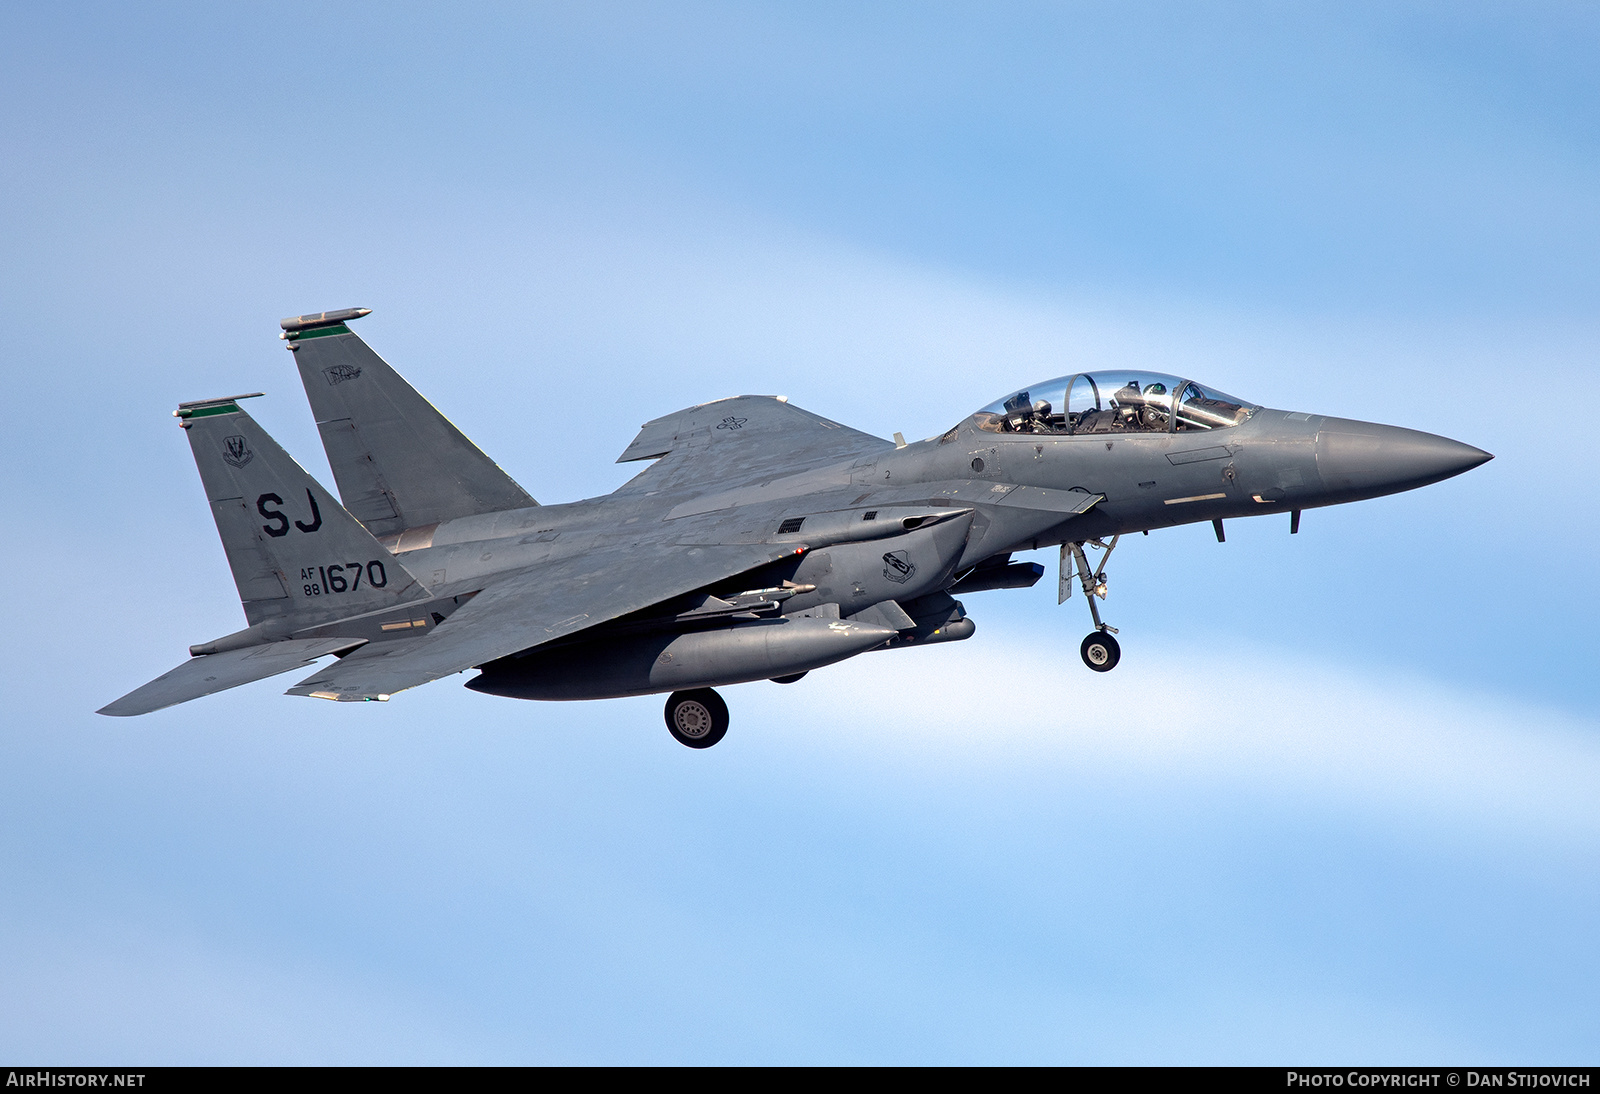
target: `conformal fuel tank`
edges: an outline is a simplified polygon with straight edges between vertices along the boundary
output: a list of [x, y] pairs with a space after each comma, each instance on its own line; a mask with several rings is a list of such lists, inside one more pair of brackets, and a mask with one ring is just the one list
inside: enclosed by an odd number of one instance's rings
[[751, 621], [717, 629], [682, 633], [650, 633], [568, 644], [490, 663], [465, 687], [492, 695], [541, 700], [578, 700], [639, 695], [773, 678], [815, 669], [873, 649], [897, 637], [898, 632], [887, 627], [848, 620], [801, 617]]

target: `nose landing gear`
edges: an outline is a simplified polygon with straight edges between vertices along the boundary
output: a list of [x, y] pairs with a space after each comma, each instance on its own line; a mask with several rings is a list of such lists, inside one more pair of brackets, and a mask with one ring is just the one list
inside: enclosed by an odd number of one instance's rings
[[[1115, 628], [1101, 621], [1095, 599], [1107, 597], [1106, 564], [1121, 536], [1113, 536], [1109, 543], [1093, 540], [1062, 543], [1061, 548], [1058, 603], [1064, 603], [1071, 593], [1073, 571], [1075, 566], [1095, 627], [1094, 631], [1084, 639], [1080, 647], [1080, 654], [1086, 666], [1097, 672], [1108, 672], [1120, 662], [1120, 647], [1113, 635], [1119, 632]], [[1097, 566], [1091, 569], [1083, 547], [1087, 545], [1105, 551]]]

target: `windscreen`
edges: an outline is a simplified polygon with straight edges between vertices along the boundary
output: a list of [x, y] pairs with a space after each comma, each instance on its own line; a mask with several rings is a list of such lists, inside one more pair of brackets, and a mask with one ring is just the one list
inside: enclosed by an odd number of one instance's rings
[[1139, 371], [1108, 371], [1061, 377], [1021, 389], [983, 408], [977, 415], [979, 428], [996, 432], [1045, 434], [1116, 433], [1140, 432], [1161, 433], [1206, 430], [1229, 427], [1246, 421], [1258, 407], [1208, 387], [1170, 375]]

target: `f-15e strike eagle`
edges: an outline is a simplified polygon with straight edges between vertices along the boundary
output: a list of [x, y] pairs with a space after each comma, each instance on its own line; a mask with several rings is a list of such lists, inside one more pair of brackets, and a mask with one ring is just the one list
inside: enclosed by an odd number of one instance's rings
[[1044, 567], [1010, 559], [1013, 552], [1061, 545], [1060, 600], [1080, 584], [1095, 626], [1080, 648], [1088, 669], [1114, 669], [1121, 652], [1095, 601], [1106, 597], [1105, 564], [1122, 534], [1209, 520], [1222, 540], [1224, 519], [1287, 511], [1294, 532], [1303, 509], [1382, 496], [1446, 479], [1492, 458], [1479, 448], [1411, 429], [1263, 408], [1180, 376], [1111, 369], [1080, 373], [1019, 389], [923, 442], [886, 441], [802, 410], [781, 397], [741, 396], [702, 404], [647, 422], [617, 462], [656, 461], [609, 496], [541, 506], [349, 329], [369, 308], [285, 318], [281, 336], [294, 356], [340, 492], [336, 501], [240, 407], [241, 396], [183, 403], [175, 413], [188, 436], [249, 624], [244, 630], [190, 648], [191, 660], [100, 710], [105, 715], [138, 715], [332, 658], [287, 693], [341, 701], [383, 701], [408, 688], [476, 668], [467, 688], [496, 696], [569, 701], [667, 692], [666, 725], [681, 744], [709, 748], [726, 734], [728, 709], [712, 687], [762, 679], [785, 683], [860, 653], [964, 640], [975, 632], [958, 594], [1035, 585]]

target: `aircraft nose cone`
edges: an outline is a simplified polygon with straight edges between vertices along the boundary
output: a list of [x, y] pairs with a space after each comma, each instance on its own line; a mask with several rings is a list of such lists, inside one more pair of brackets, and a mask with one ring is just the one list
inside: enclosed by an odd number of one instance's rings
[[1316, 460], [1318, 471], [1328, 490], [1375, 496], [1419, 487], [1463, 473], [1493, 458], [1489, 452], [1448, 438], [1419, 431], [1364, 422], [1331, 419], [1316, 437]]

